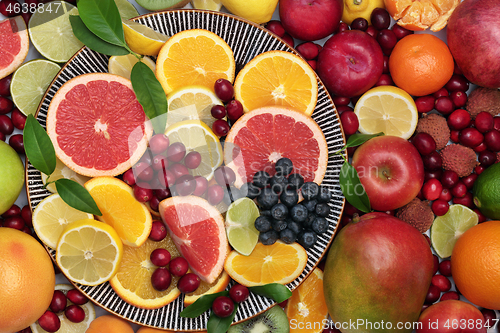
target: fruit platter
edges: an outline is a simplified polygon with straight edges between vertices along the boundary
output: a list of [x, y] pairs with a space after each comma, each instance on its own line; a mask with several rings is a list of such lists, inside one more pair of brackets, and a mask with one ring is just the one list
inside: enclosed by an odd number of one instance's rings
[[0, 315], [0, 332], [140, 332], [372, 332], [396, 329], [407, 332], [499, 332], [500, 211], [500, 63], [492, 51], [500, 48], [496, 33], [499, 7], [494, 0], [444, 0], [438, 3], [418, 0], [243, 0], [1, 0], [0, 5], [0, 35], [4, 60], [0, 61], [0, 192], [0, 279], [19, 281], [0, 290], [0, 303], [13, 304]]

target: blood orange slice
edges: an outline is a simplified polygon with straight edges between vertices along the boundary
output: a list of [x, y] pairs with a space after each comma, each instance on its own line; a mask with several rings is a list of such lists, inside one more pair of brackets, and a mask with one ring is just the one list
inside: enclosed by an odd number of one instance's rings
[[21, 16], [18, 16], [0, 21], [0, 79], [5, 77], [14, 72], [24, 61], [29, 51], [29, 37], [25, 22]]
[[66, 82], [57, 92], [53, 98], [48, 110], [47, 123], [47, 131], [53, 143], [57, 157], [67, 166], [74, 171], [80, 174], [91, 177], [102, 176], [115, 176], [121, 174], [137, 162], [147, 149], [148, 139], [152, 134], [152, 127], [136, 97], [130, 81], [120, 76], [106, 73], [92, 73], [78, 76]]
[[170, 235], [180, 253], [187, 260], [192, 271], [196, 274], [204, 281], [208, 283], [213, 283], [222, 272], [225, 260], [228, 253], [228, 244], [224, 224], [224, 220], [218, 210], [204, 199], [196, 196], [187, 196], [183, 197], [177, 196], [163, 200], [159, 205], [159, 209], [162, 219], [166, 223]]
[[328, 156], [328, 149], [325, 137], [321, 129], [313, 119], [301, 112], [289, 108], [272, 106], [259, 108], [243, 115], [233, 126], [226, 137], [224, 155], [225, 164], [235, 171], [236, 177], [235, 186], [240, 187], [243, 183], [251, 181], [255, 172], [263, 170], [274, 176], [274, 165], [279, 158], [286, 157], [293, 161], [294, 168], [292, 172], [301, 174], [306, 182], [313, 181], [320, 184], [326, 171]]

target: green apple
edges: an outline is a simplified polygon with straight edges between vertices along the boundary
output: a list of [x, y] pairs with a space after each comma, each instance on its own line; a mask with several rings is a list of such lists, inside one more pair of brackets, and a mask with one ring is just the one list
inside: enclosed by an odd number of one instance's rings
[[25, 174], [23, 162], [17, 152], [8, 144], [0, 140], [0, 214], [2, 214], [8, 210], [14, 203], [18, 197], [23, 187], [25, 179]]

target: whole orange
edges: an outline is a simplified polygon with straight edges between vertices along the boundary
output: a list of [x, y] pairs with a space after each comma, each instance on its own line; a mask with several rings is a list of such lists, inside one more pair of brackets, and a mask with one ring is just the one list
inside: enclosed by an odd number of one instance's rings
[[55, 274], [51, 258], [42, 245], [34, 237], [15, 229], [3, 227], [0, 230], [0, 279], [1, 283], [0, 292], [0, 332], [17, 332], [36, 322], [49, 306], [53, 296], [55, 284]]
[[488, 221], [479, 224], [467, 230], [463, 235], [459, 237], [454, 247], [451, 258], [452, 276], [459, 291], [471, 302], [478, 306], [490, 309], [500, 309], [500, 221]]
[[454, 67], [454, 61], [451, 53], [447, 45], [437, 37], [429, 34], [413, 34], [405, 37], [398, 41], [393, 49], [389, 59], [389, 69], [393, 80], [395, 84], [413, 96], [424, 96], [435, 92], [444, 86], [453, 75]]
[[85, 333], [135, 333], [130, 323], [126, 320], [114, 315], [105, 315], [95, 318], [91, 323]]

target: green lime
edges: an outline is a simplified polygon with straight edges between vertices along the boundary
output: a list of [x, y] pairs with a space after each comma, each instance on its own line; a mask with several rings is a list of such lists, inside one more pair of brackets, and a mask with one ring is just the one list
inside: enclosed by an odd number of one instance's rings
[[69, 20], [69, 15], [78, 15], [78, 9], [74, 6], [64, 1], [57, 0], [45, 4], [42, 11], [36, 11], [30, 19], [28, 26], [30, 39], [34, 46], [41, 55], [50, 60], [61, 63], [68, 61], [83, 45], [74, 35], [71, 24]]
[[45, 92], [50, 84], [61, 68], [58, 64], [44, 59], [36, 59], [25, 63], [14, 72], [10, 86], [10, 90], [13, 101], [19, 110], [26, 115], [35, 114]]
[[450, 205], [448, 212], [444, 215], [436, 217], [431, 227], [430, 233], [431, 243], [435, 251], [442, 259], [450, 256], [457, 240], [462, 234], [470, 228], [478, 224], [478, 215], [474, 211], [467, 207], [459, 204]]
[[254, 226], [255, 219], [260, 215], [258, 207], [253, 200], [245, 197], [237, 200], [232, 203], [227, 210], [225, 224], [228, 240], [233, 249], [244, 255], [250, 255], [258, 241], [259, 233]]
[[500, 163], [496, 163], [485, 169], [478, 177], [474, 183], [473, 190], [473, 199], [475, 204], [484, 215], [492, 219], [500, 219]]
[[139, 14], [136, 8], [127, 0], [115, 0], [115, 4], [117, 5], [121, 18], [125, 20], [128, 20], [139, 15]]

